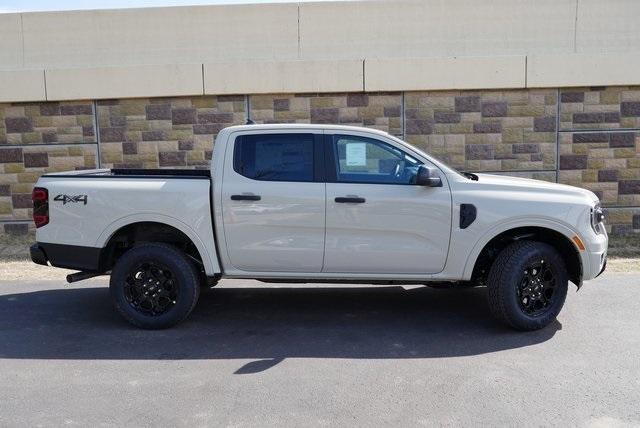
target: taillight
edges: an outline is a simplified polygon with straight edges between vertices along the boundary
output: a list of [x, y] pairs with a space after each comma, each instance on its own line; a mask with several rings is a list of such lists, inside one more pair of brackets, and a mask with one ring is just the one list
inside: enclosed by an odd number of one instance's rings
[[35, 187], [32, 192], [33, 210], [33, 218], [36, 228], [41, 227], [49, 223], [48, 190], [45, 188]]

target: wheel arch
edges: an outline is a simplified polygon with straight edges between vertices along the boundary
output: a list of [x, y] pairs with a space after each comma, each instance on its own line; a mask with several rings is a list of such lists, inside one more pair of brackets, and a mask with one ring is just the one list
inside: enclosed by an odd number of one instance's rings
[[160, 242], [175, 245], [186, 251], [189, 256], [200, 262], [207, 275], [213, 275], [220, 272], [216, 254], [211, 254], [204, 243], [192, 228], [176, 219], [166, 216], [155, 215], [151, 216], [136, 216], [123, 218], [114, 222], [105, 229], [96, 242], [97, 247], [103, 248], [101, 256], [101, 267], [110, 268], [124, 250], [137, 243], [144, 242]]
[[500, 251], [511, 243], [519, 240], [528, 239], [549, 244], [558, 251], [565, 263], [570, 281], [577, 285], [581, 286], [584, 269], [582, 256], [571, 239], [576, 233], [563, 225], [550, 222], [536, 225], [516, 224], [506, 225], [499, 229], [488, 232], [474, 248], [465, 266], [465, 278], [482, 281], [487, 275], [492, 262]]

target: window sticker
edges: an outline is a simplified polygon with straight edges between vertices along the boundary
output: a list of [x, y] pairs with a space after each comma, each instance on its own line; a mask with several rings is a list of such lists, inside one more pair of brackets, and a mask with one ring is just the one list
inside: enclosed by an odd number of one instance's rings
[[346, 166], [366, 166], [366, 143], [346, 143]]

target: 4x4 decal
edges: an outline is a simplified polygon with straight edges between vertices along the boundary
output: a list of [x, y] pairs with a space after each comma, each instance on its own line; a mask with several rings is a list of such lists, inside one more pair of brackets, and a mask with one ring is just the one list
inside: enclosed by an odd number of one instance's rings
[[59, 201], [63, 202], [63, 205], [65, 205], [69, 202], [75, 203], [82, 202], [85, 206], [87, 203], [87, 199], [88, 201], [87, 195], [82, 195], [70, 196], [62, 194], [55, 196], [54, 201]]

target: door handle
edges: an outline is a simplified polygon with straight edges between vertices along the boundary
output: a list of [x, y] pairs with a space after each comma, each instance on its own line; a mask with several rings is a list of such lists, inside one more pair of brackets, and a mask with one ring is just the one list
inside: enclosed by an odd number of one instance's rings
[[359, 197], [336, 197], [335, 200], [336, 203], [365, 203], [365, 198]]
[[257, 201], [261, 200], [261, 196], [257, 195], [249, 194], [234, 194], [236, 195], [231, 195], [231, 200], [238, 201], [246, 200], [247, 201]]

